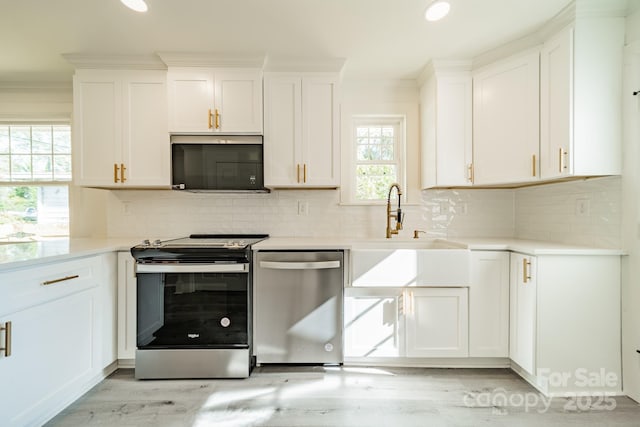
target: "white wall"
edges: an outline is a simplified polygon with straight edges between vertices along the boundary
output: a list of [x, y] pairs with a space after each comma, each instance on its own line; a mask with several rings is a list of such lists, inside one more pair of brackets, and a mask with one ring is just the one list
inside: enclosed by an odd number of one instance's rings
[[627, 43], [623, 81], [623, 151], [624, 155], [623, 166], [622, 189], [623, 210], [622, 225], [623, 246], [629, 255], [623, 258], [622, 275], [622, 344], [623, 366], [623, 390], [628, 395], [640, 403], [640, 355], [636, 352], [640, 347], [640, 289], [638, 281], [640, 274], [640, 152], [638, 146], [640, 139], [640, 95], [632, 96], [631, 92], [640, 90], [640, 11], [637, 7], [634, 13], [628, 16], [626, 26]]

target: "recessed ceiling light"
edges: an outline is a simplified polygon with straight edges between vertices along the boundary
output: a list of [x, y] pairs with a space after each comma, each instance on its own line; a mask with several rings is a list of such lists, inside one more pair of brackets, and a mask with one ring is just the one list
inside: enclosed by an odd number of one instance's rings
[[148, 10], [148, 6], [144, 0], [121, 0], [121, 2], [129, 8], [135, 11], [140, 12], [145, 12]]
[[436, 0], [429, 5], [425, 13], [425, 19], [429, 21], [437, 21], [443, 18], [448, 14], [450, 9], [450, 5], [447, 1], [441, 0]]

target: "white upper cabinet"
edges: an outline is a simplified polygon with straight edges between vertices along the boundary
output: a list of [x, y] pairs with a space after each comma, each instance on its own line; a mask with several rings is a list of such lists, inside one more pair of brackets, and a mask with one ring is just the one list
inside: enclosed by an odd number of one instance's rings
[[460, 63], [452, 64], [439, 62], [433, 65], [433, 69], [420, 91], [421, 114], [422, 168], [422, 188], [472, 185], [473, 180], [472, 147], [472, 81], [469, 63], [466, 70], [460, 70]]
[[539, 179], [538, 163], [539, 157], [539, 54], [537, 50], [516, 55], [483, 68], [473, 75], [473, 159], [474, 184], [482, 185], [524, 183]]
[[169, 103], [169, 131], [175, 133], [186, 132], [239, 133], [262, 134], [262, 121], [262, 70], [255, 69], [185, 67], [170, 67], [168, 73]]
[[571, 176], [611, 175], [621, 173], [621, 108], [622, 48], [624, 44], [624, 29], [623, 18], [592, 16], [588, 17], [578, 16], [572, 26], [564, 29], [546, 42], [541, 52], [541, 120], [540, 124], [541, 174], [543, 180]]
[[75, 72], [74, 79], [74, 180], [78, 185], [87, 186], [120, 188], [125, 187], [168, 187], [170, 183], [169, 137], [167, 129], [166, 72], [155, 70], [148, 71], [96, 70], [82, 69]]
[[270, 73], [265, 78], [265, 130], [264, 135], [265, 187], [320, 187], [334, 188], [339, 186], [339, 159], [338, 74], [320, 75], [281, 73]]

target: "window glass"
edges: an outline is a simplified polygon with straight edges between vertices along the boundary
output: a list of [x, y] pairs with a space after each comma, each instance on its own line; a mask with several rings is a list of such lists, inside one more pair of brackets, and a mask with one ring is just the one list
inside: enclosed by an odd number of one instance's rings
[[69, 236], [69, 191], [68, 182], [72, 179], [71, 160], [71, 137], [70, 126], [66, 124], [0, 124], [0, 241], [13, 241], [36, 240], [41, 238]]
[[354, 122], [355, 170], [355, 182], [352, 199], [359, 202], [386, 200], [390, 184], [401, 181], [402, 175], [402, 160], [400, 155], [402, 144], [402, 136], [400, 135], [401, 123], [399, 119], [375, 118], [357, 119]]
[[71, 138], [69, 125], [0, 125], [0, 182], [67, 181], [71, 181]]

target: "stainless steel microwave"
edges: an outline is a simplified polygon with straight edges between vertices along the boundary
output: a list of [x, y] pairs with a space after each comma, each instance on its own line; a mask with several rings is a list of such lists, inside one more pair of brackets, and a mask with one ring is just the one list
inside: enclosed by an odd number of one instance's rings
[[263, 154], [262, 136], [252, 135], [248, 136], [194, 135], [171, 135], [172, 189], [199, 192], [269, 192], [264, 187]]

